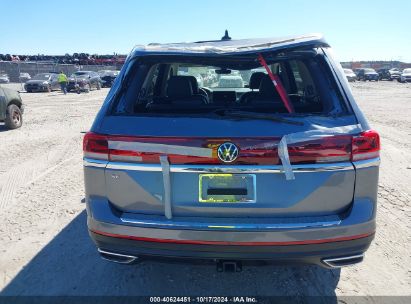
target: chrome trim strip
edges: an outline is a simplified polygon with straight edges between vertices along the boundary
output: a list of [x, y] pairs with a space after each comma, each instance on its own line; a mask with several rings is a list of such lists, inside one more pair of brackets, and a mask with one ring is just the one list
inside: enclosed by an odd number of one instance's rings
[[[358, 254], [360, 255], [347, 256], [336, 258], [324, 259], [322, 260], [324, 264], [331, 268], [341, 268], [347, 266], [348, 266], [361, 262], [364, 257], [364, 254]], [[359, 261], [355, 261], [355, 262], [350, 264], [344, 265], [338, 266], [340, 265], [336, 265], [332, 262], [346, 261], [344, 260], [350, 260], [352, 259], [362, 259]]]
[[376, 157], [378, 158], [375, 158], [364, 160], [357, 161], [353, 162], [355, 169], [359, 169], [371, 167], [375, 167], [380, 165], [380, 157]]
[[[103, 250], [99, 248], [97, 248], [98, 251], [101, 255], [102, 253], [101, 258], [108, 261], [117, 263], [122, 264], [129, 264], [133, 262], [138, 259], [138, 257], [129, 255], [120, 254], [109, 251]], [[123, 258], [127, 260], [122, 261], [120, 260], [116, 260], [115, 257]], [[114, 258], [109, 258], [102, 255], [105, 255], [113, 257]]]
[[86, 167], [92, 167], [105, 168], [108, 163], [108, 161], [107, 160], [103, 160], [87, 158], [85, 158], [87, 157], [83, 158], [83, 165]]
[[341, 220], [336, 216], [330, 216], [330, 220], [321, 220], [310, 222], [305, 222], [273, 223], [265, 222], [267, 223], [236, 223], [218, 222], [220, 221], [212, 222], [186, 221], [179, 220], [181, 221], [161, 219], [156, 220], [154, 219], [144, 219], [140, 220], [138, 219], [128, 218], [127, 215], [122, 215], [120, 219], [123, 223], [132, 224], [139, 227], [148, 228], [178, 229], [199, 230], [255, 230], [262, 231], [284, 229], [295, 229], [318, 228], [337, 226], [341, 224]]
[[[281, 165], [260, 165], [262, 166], [254, 165], [170, 165], [170, 172], [177, 173], [252, 173], [284, 173], [283, 169]], [[342, 163], [307, 164], [297, 165], [293, 165], [292, 168], [296, 173], [301, 172], [312, 172], [335, 171], [355, 170], [351, 162], [344, 162]], [[116, 170], [146, 171], [155, 172], [161, 172], [162, 169], [160, 164], [147, 164], [115, 162], [108, 162], [106, 168]]]

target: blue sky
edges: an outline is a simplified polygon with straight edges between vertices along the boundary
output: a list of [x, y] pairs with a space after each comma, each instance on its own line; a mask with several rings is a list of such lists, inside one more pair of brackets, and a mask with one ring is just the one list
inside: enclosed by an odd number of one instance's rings
[[227, 27], [232, 38], [271, 37], [292, 35], [315, 32], [323, 33], [340, 60], [399, 60], [411, 62], [411, 1], [407, 0], [388, 1], [384, 0], [281, 0], [262, 1], [254, 0], [211, 0], [207, 1], [169, 0], [71, 0], [67, 1], [53, 0], [24, 1], [20, 0], [0, 0], [0, 53], [25, 54], [60, 54], [77, 52], [98, 53], [128, 53], [134, 45], [155, 42], [174, 42], [219, 39]]

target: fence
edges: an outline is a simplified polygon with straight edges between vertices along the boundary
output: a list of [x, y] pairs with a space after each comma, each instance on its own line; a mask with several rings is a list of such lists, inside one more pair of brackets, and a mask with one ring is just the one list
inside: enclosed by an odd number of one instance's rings
[[39, 73], [59, 72], [62, 71], [67, 75], [69, 75], [76, 71], [81, 70], [97, 71], [102, 70], [117, 70], [121, 68], [121, 66], [94, 65], [83, 65], [65, 64], [61, 64], [38, 62], [8, 62], [4, 61], [0, 63], [0, 74], [8, 74], [9, 78], [11, 82], [20, 82], [20, 78], [19, 80], [20, 73], [29, 73], [31, 77]]

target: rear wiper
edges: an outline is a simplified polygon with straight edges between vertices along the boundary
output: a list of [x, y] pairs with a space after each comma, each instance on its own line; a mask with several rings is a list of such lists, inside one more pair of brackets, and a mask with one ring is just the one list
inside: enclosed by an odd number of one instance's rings
[[299, 121], [290, 120], [279, 116], [276, 116], [251, 112], [238, 111], [226, 110], [219, 110], [215, 111], [215, 113], [221, 116], [225, 116], [230, 117], [247, 119], [268, 120], [283, 123], [302, 126], [305, 124], [303, 122]]

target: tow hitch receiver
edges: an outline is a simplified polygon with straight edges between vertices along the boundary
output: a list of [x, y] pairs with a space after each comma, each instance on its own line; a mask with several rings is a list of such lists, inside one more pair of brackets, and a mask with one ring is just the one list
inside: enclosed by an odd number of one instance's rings
[[216, 265], [217, 267], [217, 271], [220, 272], [241, 272], [242, 270], [242, 263], [239, 261], [234, 261], [218, 260]]

